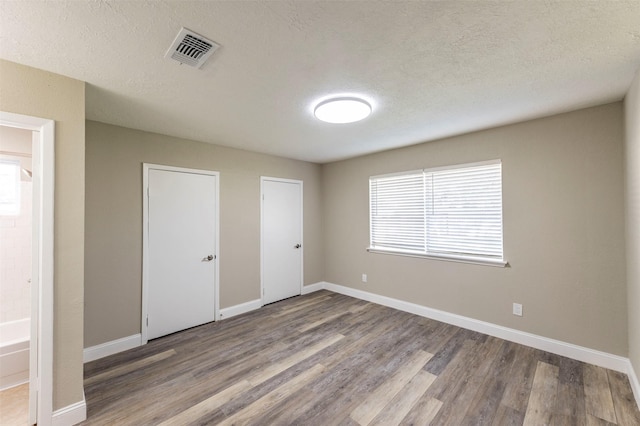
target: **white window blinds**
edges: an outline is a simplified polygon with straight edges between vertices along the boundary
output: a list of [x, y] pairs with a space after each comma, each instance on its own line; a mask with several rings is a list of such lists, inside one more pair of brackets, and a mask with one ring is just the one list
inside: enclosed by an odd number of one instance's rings
[[481, 259], [503, 261], [502, 240], [502, 208], [501, 163], [497, 161], [444, 168], [423, 170], [370, 178], [370, 249], [441, 257]]

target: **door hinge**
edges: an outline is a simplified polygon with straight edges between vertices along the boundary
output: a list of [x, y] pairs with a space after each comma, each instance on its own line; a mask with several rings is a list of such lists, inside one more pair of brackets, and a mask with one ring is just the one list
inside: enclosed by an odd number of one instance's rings
[[149, 323], [149, 319], [147, 315], [146, 320], [146, 324], [148, 328]]

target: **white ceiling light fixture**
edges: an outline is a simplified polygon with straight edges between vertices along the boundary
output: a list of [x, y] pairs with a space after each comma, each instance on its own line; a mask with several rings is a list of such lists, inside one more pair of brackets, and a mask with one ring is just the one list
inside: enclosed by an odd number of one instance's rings
[[337, 124], [341, 124], [350, 123], [362, 120], [369, 116], [372, 111], [371, 105], [366, 101], [360, 98], [354, 97], [335, 97], [323, 101], [316, 105], [314, 112], [315, 117], [322, 121]]

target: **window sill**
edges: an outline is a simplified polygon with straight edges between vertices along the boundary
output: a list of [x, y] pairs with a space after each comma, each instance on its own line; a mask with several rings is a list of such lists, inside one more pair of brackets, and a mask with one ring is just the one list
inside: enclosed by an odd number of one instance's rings
[[436, 260], [471, 264], [503, 268], [510, 267], [509, 263], [505, 260], [498, 260], [478, 258], [469, 256], [441, 255], [428, 254], [430, 255], [384, 249], [381, 249], [368, 247], [367, 251], [371, 253], [395, 255], [400, 256], [422, 258]]

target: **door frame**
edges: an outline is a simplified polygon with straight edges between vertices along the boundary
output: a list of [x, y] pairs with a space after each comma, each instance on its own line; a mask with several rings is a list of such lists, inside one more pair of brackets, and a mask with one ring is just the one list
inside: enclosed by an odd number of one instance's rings
[[[32, 249], [31, 318], [30, 354], [34, 354], [30, 361], [30, 394], [29, 421], [44, 425], [51, 424], [53, 415], [53, 353], [54, 269], [54, 208], [55, 126], [54, 120], [0, 111], [0, 125], [39, 132], [38, 136], [33, 138], [32, 151], [33, 212], [32, 221]], [[37, 369], [35, 381], [31, 371], [34, 363]], [[31, 393], [34, 386], [36, 395], [33, 399]], [[36, 402], [36, 407], [31, 406], [34, 398]]]
[[302, 294], [304, 283], [304, 251], [305, 247], [304, 240], [304, 224], [303, 220], [304, 216], [304, 195], [303, 186], [304, 182], [300, 180], [263, 176], [262, 176], [260, 178], [260, 297], [261, 305], [265, 306], [264, 299], [264, 182], [268, 181], [293, 184], [298, 184], [300, 188], [300, 242], [301, 246], [300, 269], [300, 294]]
[[148, 163], [143, 163], [143, 183], [142, 187], [143, 203], [143, 247], [142, 290], [141, 323], [141, 344], [146, 344], [148, 341], [148, 327], [146, 319], [148, 314], [149, 269], [149, 224], [148, 220], [149, 208], [148, 187], [149, 189], [149, 170], [155, 170], [170, 171], [194, 174], [207, 175], [216, 177], [215, 224], [215, 235], [214, 248], [216, 256], [215, 262], [214, 285], [214, 320], [219, 320], [219, 290], [220, 252], [219, 248], [220, 234], [220, 209], [219, 205], [220, 195], [220, 173], [216, 171], [178, 167]]

